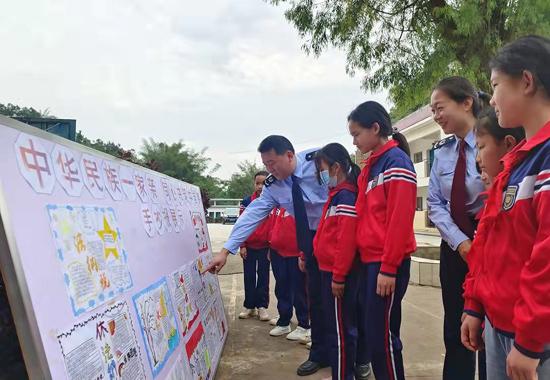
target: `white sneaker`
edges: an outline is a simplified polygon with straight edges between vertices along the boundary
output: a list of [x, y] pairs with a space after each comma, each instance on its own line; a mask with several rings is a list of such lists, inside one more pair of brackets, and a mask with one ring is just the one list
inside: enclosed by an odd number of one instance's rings
[[255, 317], [257, 314], [257, 310], [255, 309], [246, 309], [246, 308], [238, 315], [239, 319], [247, 319], [251, 317]]
[[272, 319], [270, 319], [269, 324], [273, 326], [276, 326], [279, 319], [279, 316], [276, 317]]
[[298, 341], [302, 339], [306, 339], [308, 332], [310, 333], [310, 330], [302, 328], [303, 327], [298, 326], [294, 331], [287, 335], [287, 339], [290, 340], [294, 341]]
[[259, 309], [258, 307], [258, 312], [260, 322], [261, 321], [266, 321], [270, 320], [270, 318], [266, 309], [267, 308], [260, 307]]
[[312, 344], [312, 342], [310, 342], [306, 344], [306, 348], [310, 350], [311, 350]]
[[306, 331], [307, 331], [305, 335], [302, 337], [297, 340], [302, 344], [307, 344], [311, 342], [311, 329], [307, 329]]
[[272, 336], [276, 337], [291, 333], [291, 329], [290, 325], [286, 326], [277, 326], [271, 330], [269, 334]]

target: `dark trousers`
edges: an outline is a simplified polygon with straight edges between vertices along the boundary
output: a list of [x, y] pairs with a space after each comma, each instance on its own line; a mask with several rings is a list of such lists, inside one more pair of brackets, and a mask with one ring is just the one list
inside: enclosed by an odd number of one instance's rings
[[[443, 377], [444, 380], [471, 380], [475, 379], [476, 360], [476, 354], [470, 351], [463, 346], [461, 342], [461, 319], [464, 307], [463, 290], [463, 284], [468, 270], [468, 266], [457, 251], [453, 251], [446, 242], [442, 241], [440, 255], [440, 277], [444, 310], [444, 341], [446, 350], [444, 362]], [[485, 354], [483, 350], [479, 355], [479, 379], [486, 379], [485, 358]]]
[[366, 340], [365, 345], [368, 350], [372, 363], [373, 372], [377, 380], [400, 380], [405, 379], [402, 352], [403, 347], [400, 337], [401, 315], [401, 303], [407, 289], [410, 276], [410, 258], [402, 263], [397, 272], [395, 292], [391, 296], [381, 297], [376, 293], [378, 276], [380, 269], [381, 263], [361, 264], [359, 292], [359, 306], [362, 317], [359, 322], [364, 324]]
[[271, 263], [275, 280], [275, 294], [277, 298], [277, 308], [279, 313], [278, 326], [289, 326], [292, 316], [294, 307], [299, 326], [308, 329], [310, 328], [308, 308], [306, 294], [306, 277], [305, 273], [301, 272], [298, 266], [298, 257], [285, 257], [281, 256], [275, 251], [271, 249]]
[[329, 364], [327, 342], [327, 333], [324, 321], [323, 313], [322, 300], [321, 273], [315, 256], [311, 255], [306, 255], [307, 294], [309, 309], [311, 332], [311, 340], [312, 344], [309, 356], [309, 360], [321, 364]]
[[247, 257], [243, 261], [244, 276], [245, 294], [244, 307], [248, 309], [261, 308], [259, 307], [267, 308], [269, 303], [269, 278], [270, 264], [267, 256], [268, 254], [269, 248], [257, 249], [247, 248]]
[[358, 333], [357, 326], [357, 314], [358, 276], [359, 268], [355, 268], [346, 278], [344, 293], [344, 297], [339, 299], [333, 296], [332, 291], [332, 272], [321, 271], [321, 280], [323, 307], [326, 330], [326, 341], [328, 349], [329, 362], [332, 370], [332, 379], [339, 380], [353, 380], [356, 357]]

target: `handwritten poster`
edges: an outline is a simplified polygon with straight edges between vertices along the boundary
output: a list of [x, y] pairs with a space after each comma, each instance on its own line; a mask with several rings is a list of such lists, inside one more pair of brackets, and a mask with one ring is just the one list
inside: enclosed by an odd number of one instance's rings
[[127, 302], [122, 301], [77, 323], [57, 336], [69, 380], [95, 380], [99, 379], [120, 380], [137, 380], [146, 379], [140, 351]]
[[47, 209], [50, 217], [50, 226], [55, 242], [57, 250], [57, 256], [60, 263], [73, 312], [75, 316], [99, 306], [132, 287], [132, 278], [127, 265], [128, 257], [123, 245], [122, 235], [119, 229], [116, 215], [112, 208], [90, 207], [63, 205], [48, 205]]
[[173, 298], [176, 311], [182, 331], [181, 332], [184, 337], [187, 333], [194, 326], [195, 322], [199, 321], [199, 310], [197, 306], [196, 301], [193, 297], [195, 293], [194, 290], [193, 277], [191, 273], [192, 269], [192, 265], [187, 264], [182, 267], [170, 275], [170, 283], [173, 294]]
[[190, 212], [191, 216], [192, 224], [195, 231], [195, 237], [198, 247], [199, 253], [207, 252], [209, 248], [208, 243], [207, 226], [205, 221], [203, 218], [201, 213], [197, 212]]
[[203, 325], [199, 324], [186, 344], [185, 348], [193, 380], [208, 380], [212, 378], [212, 370], [211, 355], [209, 352], [205, 338]]
[[157, 376], [179, 344], [180, 340], [175, 317], [167, 284], [165, 277], [132, 297], [139, 322], [151, 369], [155, 378]]

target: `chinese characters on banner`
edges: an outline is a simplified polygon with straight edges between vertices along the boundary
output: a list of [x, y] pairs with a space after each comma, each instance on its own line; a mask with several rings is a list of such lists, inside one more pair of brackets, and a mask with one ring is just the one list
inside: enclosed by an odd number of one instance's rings
[[38, 139], [34, 137], [21, 133], [15, 143], [15, 149], [16, 157], [19, 169], [22, 175], [25, 179], [37, 193], [52, 194], [56, 180], [52, 163], [50, 156]]

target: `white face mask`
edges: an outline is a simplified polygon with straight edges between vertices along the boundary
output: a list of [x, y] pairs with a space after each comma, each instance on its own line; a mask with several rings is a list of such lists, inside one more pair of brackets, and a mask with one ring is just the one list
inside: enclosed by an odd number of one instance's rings
[[319, 173], [321, 183], [324, 185], [328, 186], [329, 188], [333, 188], [337, 186], [337, 177], [335, 176], [330, 176], [328, 170], [324, 170]]

